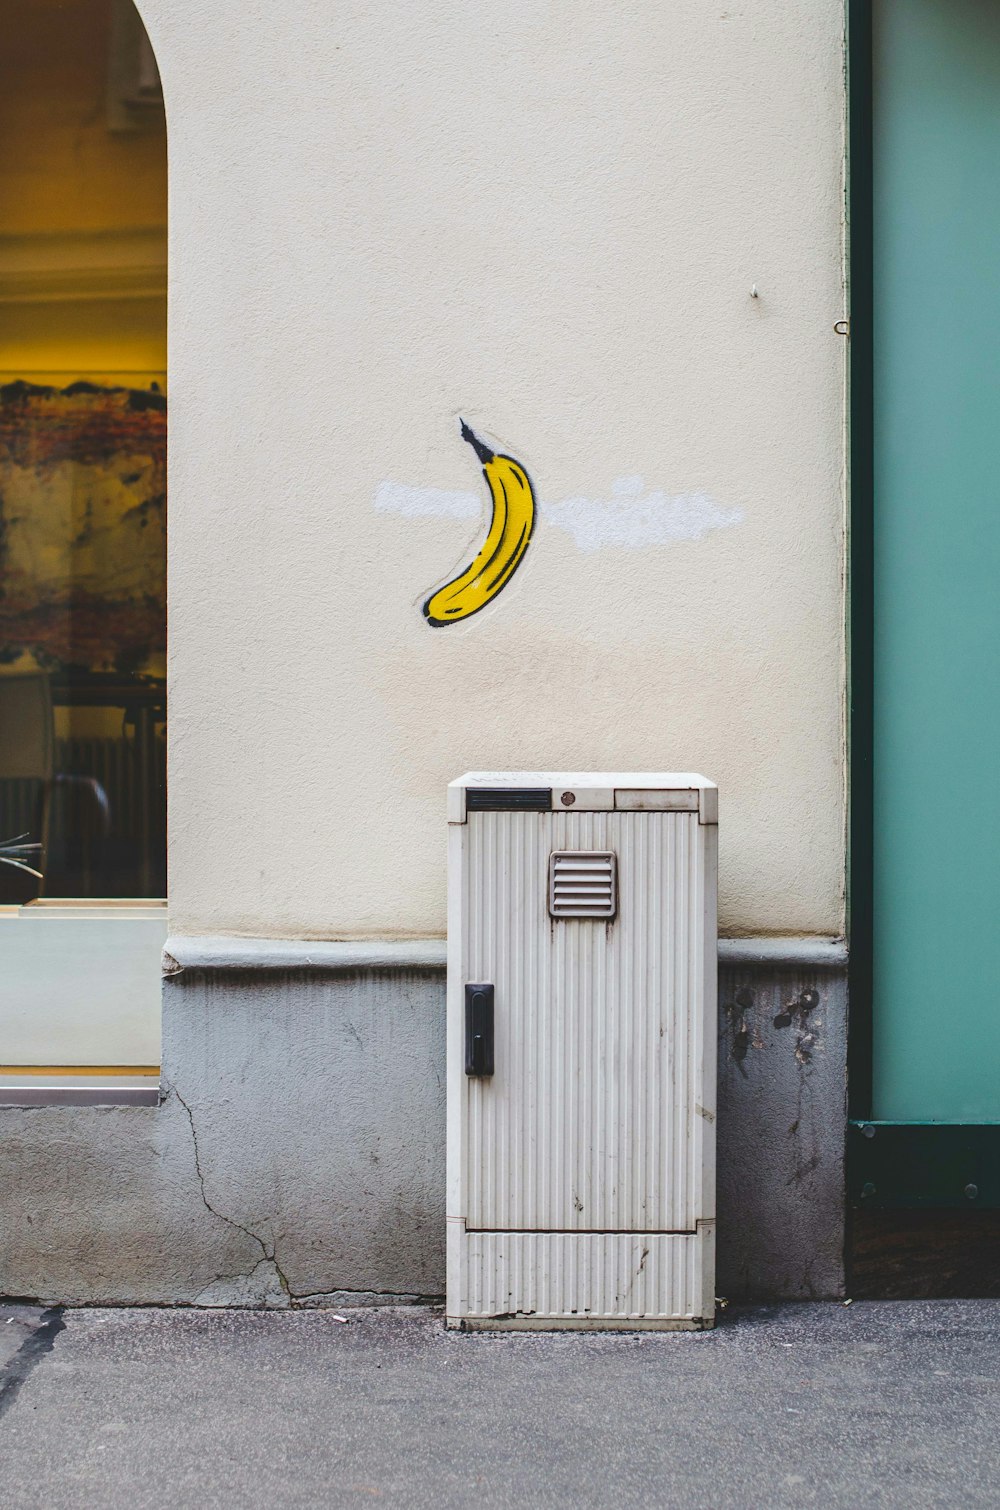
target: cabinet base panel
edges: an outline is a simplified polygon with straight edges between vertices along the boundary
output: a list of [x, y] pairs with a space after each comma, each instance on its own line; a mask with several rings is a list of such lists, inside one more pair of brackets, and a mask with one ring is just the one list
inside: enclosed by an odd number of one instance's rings
[[701, 1222], [693, 1233], [665, 1234], [640, 1233], [468, 1232], [460, 1221], [448, 1221], [448, 1273], [446, 1319], [448, 1327], [470, 1330], [703, 1330], [714, 1326], [714, 1222]]
[[545, 1317], [539, 1316], [489, 1317], [458, 1317], [446, 1316], [447, 1328], [465, 1331], [620, 1331], [624, 1332], [645, 1331], [700, 1331], [713, 1329], [715, 1325], [714, 1317], [692, 1317], [688, 1318], [666, 1317]]

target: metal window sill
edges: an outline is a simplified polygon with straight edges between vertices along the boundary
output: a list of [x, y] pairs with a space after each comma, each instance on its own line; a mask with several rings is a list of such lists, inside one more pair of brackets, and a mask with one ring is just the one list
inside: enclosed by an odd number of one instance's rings
[[159, 1075], [99, 1075], [80, 1073], [40, 1074], [27, 1070], [0, 1075], [0, 1107], [107, 1106], [157, 1106], [160, 1098]]

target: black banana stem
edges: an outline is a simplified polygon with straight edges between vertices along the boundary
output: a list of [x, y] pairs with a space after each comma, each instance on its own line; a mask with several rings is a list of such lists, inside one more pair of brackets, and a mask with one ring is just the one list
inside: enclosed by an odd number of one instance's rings
[[461, 423], [461, 437], [472, 446], [481, 462], [484, 466], [494, 460], [495, 454], [483, 441], [479, 439], [469, 425], [462, 418]]

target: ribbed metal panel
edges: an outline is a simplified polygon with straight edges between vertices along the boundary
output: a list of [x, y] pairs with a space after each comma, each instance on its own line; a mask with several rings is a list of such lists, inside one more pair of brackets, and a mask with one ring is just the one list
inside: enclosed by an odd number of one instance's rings
[[[469, 1228], [542, 1231], [692, 1232], [698, 1218], [713, 1216], [700, 1198], [705, 1128], [696, 1108], [715, 1105], [706, 1077], [705, 993], [707, 831], [695, 813], [563, 812], [548, 813], [480, 812], [468, 814], [462, 885], [464, 979], [495, 983], [495, 1073], [490, 1080], [468, 1080], [461, 1126], [460, 1212]], [[614, 922], [550, 919], [546, 900], [550, 852], [586, 849], [615, 852], [618, 862], [618, 916]], [[626, 1260], [610, 1259], [617, 1284], [625, 1282]]]
[[484, 1318], [615, 1319], [621, 1323], [667, 1317], [695, 1319], [713, 1315], [714, 1303], [704, 1288], [705, 1244], [712, 1244], [712, 1231], [682, 1236], [627, 1235], [602, 1236], [553, 1233], [471, 1233], [466, 1238], [466, 1296], [461, 1315]]
[[[449, 928], [449, 1035], [448, 1316], [450, 1324], [529, 1326], [709, 1326], [714, 1310], [715, 901], [716, 829], [699, 811], [577, 809], [571, 812], [472, 811], [451, 826]], [[549, 916], [551, 856], [586, 852], [615, 858], [618, 910], [614, 918]], [[469, 981], [494, 985], [494, 1074], [487, 1078], [464, 1075], [463, 992]]]

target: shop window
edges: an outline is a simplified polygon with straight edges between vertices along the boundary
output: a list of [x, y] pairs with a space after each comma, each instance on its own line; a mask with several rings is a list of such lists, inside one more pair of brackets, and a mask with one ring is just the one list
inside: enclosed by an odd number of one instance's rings
[[[0, 1016], [0, 1090], [21, 1068], [147, 1070], [158, 1053], [157, 923], [149, 927], [166, 889], [166, 128], [156, 66], [139, 14], [128, 0], [0, 0], [0, 452], [0, 907], [29, 928], [5, 927]], [[120, 924], [143, 923], [151, 960], [144, 1027], [136, 1029], [134, 934], [105, 929], [109, 914]], [[92, 977], [74, 977], [55, 923], [70, 917], [76, 930], [91, 923]], [[132, 1028], [116, 1035], [114, 1002], [127, 956]]]

